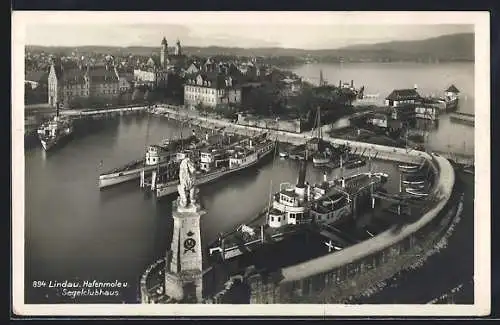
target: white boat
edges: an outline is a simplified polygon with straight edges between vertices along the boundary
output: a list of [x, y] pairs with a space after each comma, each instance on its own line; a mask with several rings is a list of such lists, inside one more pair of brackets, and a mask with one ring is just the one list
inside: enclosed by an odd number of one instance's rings
[[313, 164], [317, 166], [324, 165], [328, 164], [330, 162], [330, 158], [325, 154], [321, 154], [313, 156]]
[[281, 151], [283, 152], [279, 152], [279, 157], [282, 158], [287, 158], [288, 156], [288, 152], [287, 152]]
[[59, 115], [59, 109], [57, 106], [56, 110], [56, 114], [51, 120], [47, 122], [42, 124], [37, 130], [37, 134], [41, 144], [44, 150], [48, 151], [53, 148], [64, 143], [72, 135], [74, 130], [73, 123], [70, 119], [61, 117]]
[[425, 184], [425, 181], [423, 180], [415, 181], [403, 180], [402, 183], [406, 185], [413, 185], [411, 186], [417, 185], [421, 185]]
[[409, 194], [413, 195], [414, 196], [421, 197], [425, 197], [429, 195], [428, 193], [423, 192], [419, 189], [413, 188], [406, 188], [405, 191]]
[[[196, 176], [195, 181], [195, 185], [198, 186], [209, 183], [227, 175], [246, 169], [255, 165], [266, 156], [275, 151], [275, 142], [271, 140], [265, 139], [262, 142], [252, 145], [245, 150], [239, 151], [237, 150], [229, 159], [229, 166], [225, 167], [217, 167], [212, 170], [208, 170], [208, 168], [202, 168], [206, 170], [200, 170]], [[169, 195], [176, 193], [179, 182], [177, 176], [176, 178], [166, 182], [158, 182], [156, 185], [156, 195], [157, 199]]]
[[401, 171], [406, 173], [410, 173], [417, 172], [420, 168], [420, 166], [418, 165], [406, 164], [404, 165], [400, 165], [398, 166], [400, 170]]

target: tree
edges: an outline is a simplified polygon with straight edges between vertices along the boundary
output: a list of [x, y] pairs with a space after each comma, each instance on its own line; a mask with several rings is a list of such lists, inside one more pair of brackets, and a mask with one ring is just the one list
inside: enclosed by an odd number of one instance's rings
[[268, 87], [258, 87], [250, 90], [246, 95], [245, 103], [244, 105], [255, 112], [258, 115], [267, 116], [271, 115], [273, 111], [277, 111], [280, 104], [280, 99], [277, 95], [277, 93], [274, 88]]

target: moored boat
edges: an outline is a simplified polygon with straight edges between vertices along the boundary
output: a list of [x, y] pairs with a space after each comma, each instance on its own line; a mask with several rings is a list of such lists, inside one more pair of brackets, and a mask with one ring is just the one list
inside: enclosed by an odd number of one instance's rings
[[308, 229], [313, 225], [333, 225], [343, 221], [352, 215], [355, 202], [352, 198], [361, 195], [367, 195], [382, 186], [387, 180], [388, 175], [383, 173], [362, 173], [329, 181], [325, 177], [322, 183], [314, 185], [310, 185], [305, 182], [305, 162], [302, 162], [297, 183], [294, 187], [288, 183], [281, 183], [278, 192], [274, 193], [271, 204], [247, 225], [242, 225], [227, 234], [221, 234], [216, 242], [209, 245], [209, 255], [213, 258], [227, 260], [255, 251], [264, 245], [271, 244]]
[[57, 146], [64, 144], [68, 140], [69, 140], [74, 131], [73, 122], [68, 118], [64, 118], [59, 115], [59, 107], [57, 106], [55, 115], [52, 119], [47, 122], [43, 123], [37, 130], [37, 134], [39, 139], [42, 146], [45, 151], [49, 151]]
[[289, 156], [288, 152], [284, 151], [280, 151], [279, 154], [280, 158], [288, 158], [288, 154]]
[[398, 166], [400, 171], [403, 172], [409, 173], [416, 172], [420, 169], [420, 167], [419, 165], [411, 164], [402, 164]]
[[344, 163], [345, 164], [345, 168], [350, 169], [352, 169], [362, 167], [366, 165], [366, 161], [365, 159], [355, 158], [350, 160], [349, 160]]
[[[228, 175], [246, 169], [255, 165], [267, 156], [275, 151], [276, 141], [267, 138], [267, 134], [254, 137], [246, 140], [236, 147], [231, 146], [225, 149], [212, 151], [205, 151], [200, 154], [200, 161], [194, 161], [198, 166], [198, 171], [195, 180], [197, 186], [209, 183]], [[157, 199], [177, 192], [177, 186], [180, 182], [176, 176], [164, 175], [158, 175], [158, 180], [155, 185], [155, 191]]]
[[149, 145], [146, 150], [145, 157], [141, 159], [134, 160], [124, 165], [105, 172], [100, 173], [98, 185], [100, 189], [115, 185], [140, 178], [142, 172], [149, 174], [154, 170], [169, 165], [177, 153], [178, 147], [194, 143], [198, 143], [198, 138], [191, 136], [185, 139], [166, 140], [159, 144]]
[[324, 153], [319, 153], [313, 156], [312, 161], [313, 159], [313, 164], [316, 166], [322, 166], [328, 164], [331, 160], [329, 156], [326, 152], [322, 152]]
[[406, 189], [405, 187], [405, 192], [414, 196], [421, 197], [425, 197], [429, 195], [429, 193], [423, 192], [421, 188], [419, 188], [407, 187]]

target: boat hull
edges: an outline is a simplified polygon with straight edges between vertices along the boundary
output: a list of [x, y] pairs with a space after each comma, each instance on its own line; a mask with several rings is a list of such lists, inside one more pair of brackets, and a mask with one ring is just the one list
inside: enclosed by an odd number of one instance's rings
[[43, 149], [46, 151], [50, 151], [62, 146], [66, 144], [72, 136], [73, 132], [67, 134], [53, 138], [44, 138], [40, 137], [39, 139]]
[[330, 162], [330, 159], [326, 158], [313, 158], [313, 164], [317, 166], [326, 165]]
[[155, 165], [153, 166], [148, 166], [144, 168], [142, 167], [126, 171], [113, 173], [102, 175], [100, 175], [99, 180], [99, 188], [101, 189], [115, 185], [134, 180], [139, 178], [143, 169], [146, 175], [150, 173], [155, 169], [159, 167]]
[[119, 184], [139, 178], [142, 169], [134, 169], [134, 170], [126, 172], [127, 173], [120, 173], [123, 175], [117, 175], [109, 176], [105, 178], [99, 178], [99, 188], [101, 189], [115, 185]]

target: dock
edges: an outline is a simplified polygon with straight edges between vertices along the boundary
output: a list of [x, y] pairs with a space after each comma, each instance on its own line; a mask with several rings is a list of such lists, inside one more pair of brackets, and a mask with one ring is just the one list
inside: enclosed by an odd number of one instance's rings
[[450, 121], [467, 125], [472, 126], [476, 125], [475, 124], [475, 115], [473, 114], [458, 112], [452, 112], [454, 113], [450, 113]]

